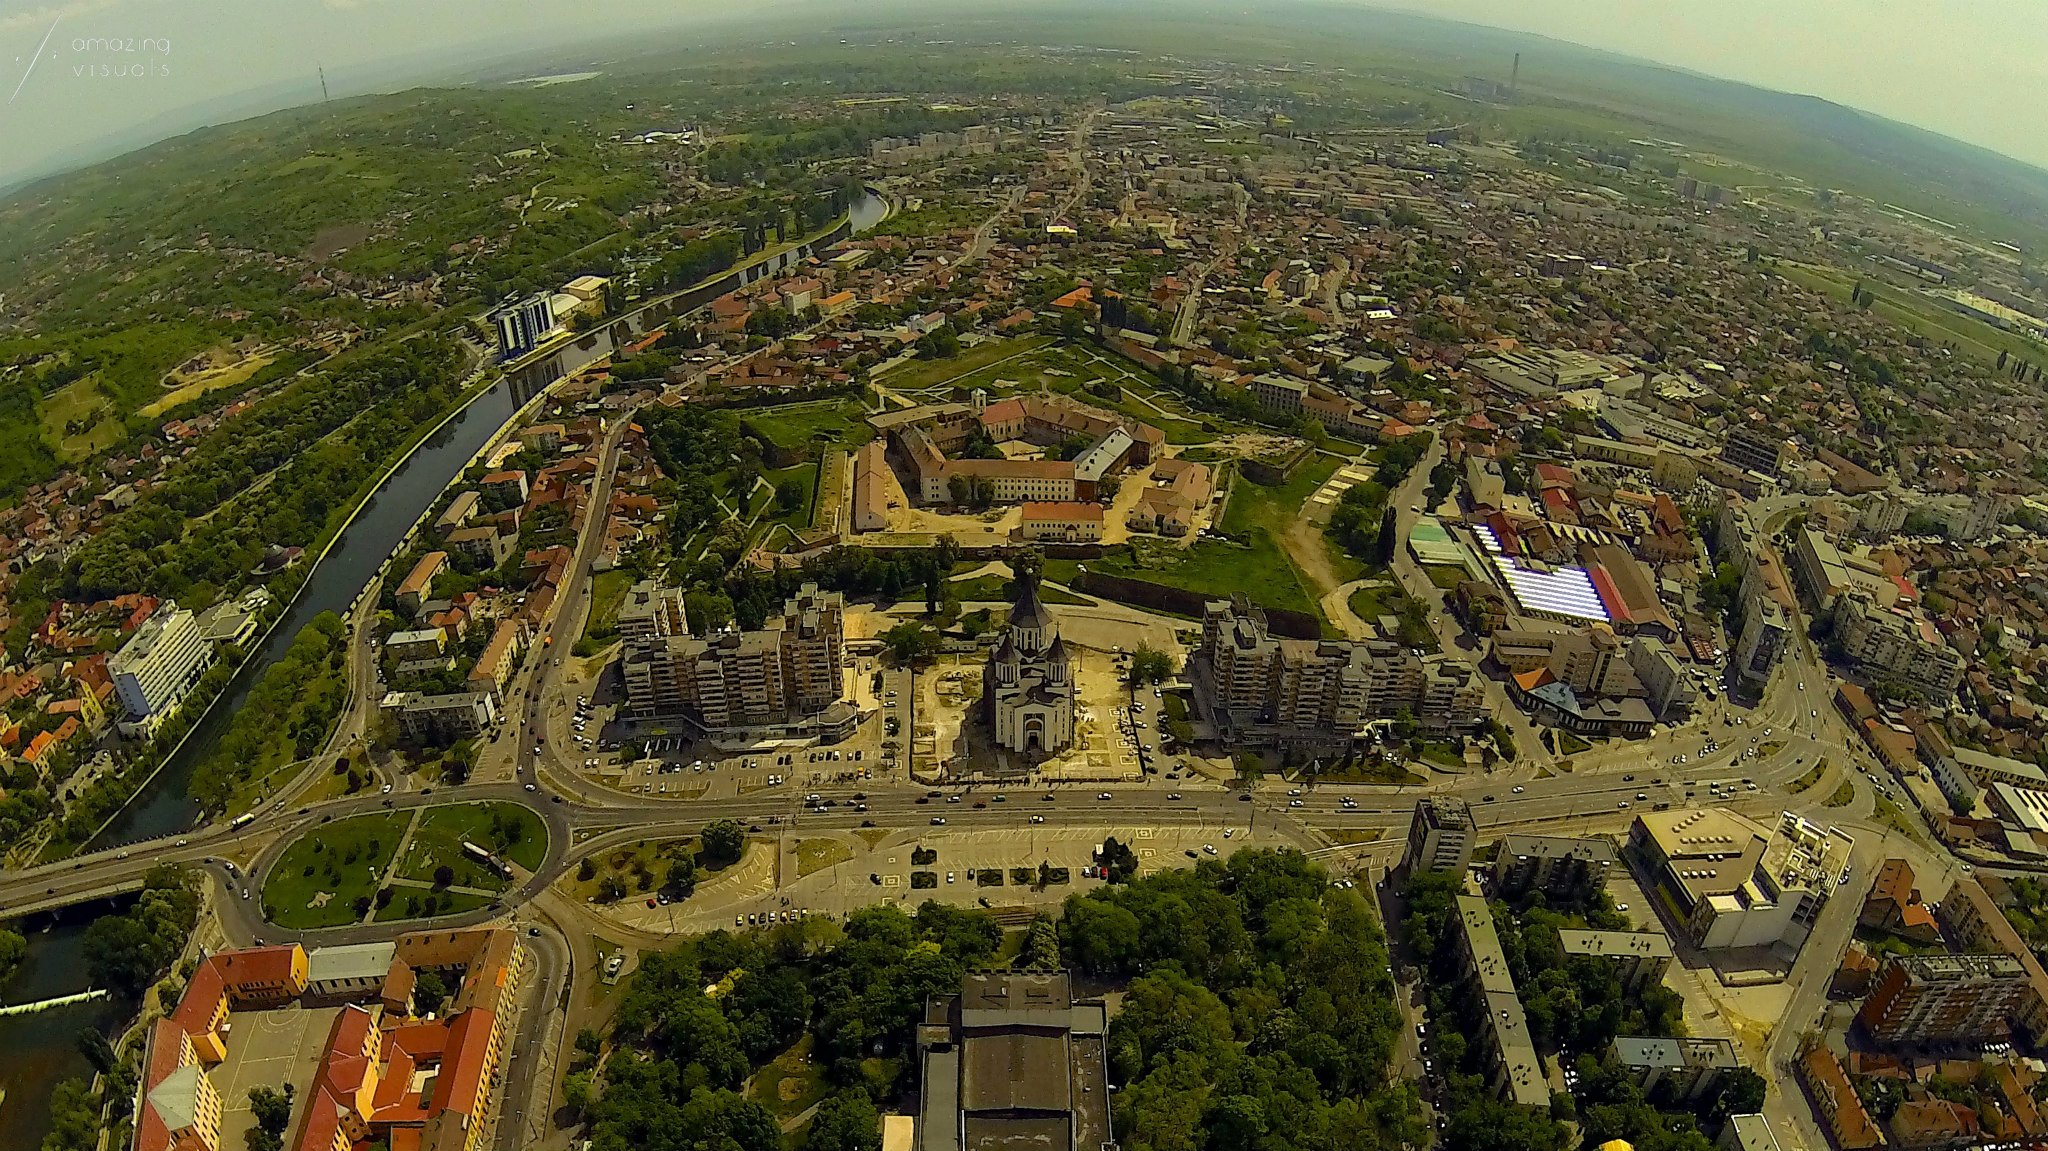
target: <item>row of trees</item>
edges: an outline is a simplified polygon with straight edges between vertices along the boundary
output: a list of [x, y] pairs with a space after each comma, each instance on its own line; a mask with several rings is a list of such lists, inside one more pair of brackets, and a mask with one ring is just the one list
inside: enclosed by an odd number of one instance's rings
[[194, 767], [188, 793], [207, 810], [217, 813], [224, 810], [235, 789], [253, 779], [315, 754], [348, 702], [347, 633], [342, 619], [328, 611], [315, 618], [296, 636], [282, 657], [262, 673], [211, 752]]

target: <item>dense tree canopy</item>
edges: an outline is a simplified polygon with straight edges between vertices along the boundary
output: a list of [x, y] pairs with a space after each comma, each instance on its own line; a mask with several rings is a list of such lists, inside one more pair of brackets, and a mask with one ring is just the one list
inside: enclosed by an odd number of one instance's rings
[[1387, 1081], [1386, 1070], [1400, 1024], [1383, 936], [1371, 909], [1356, 892], [1331, 886], [1321, 871], [1295, 851], [1243, 851], [1226, 862], [1204, 861], [1192, 870], [1164, 870], [1135, 882], [1068, 898], [1061, 933], [1071, 965], [1088, 973], [1133, 979], [1109, 1035], [1110, 1074], [1120, 1089], [1113, 1112], [1118, 1139], [1130, 1151], [1286, 1151], [1292, 1148], [1342, 1147], [1367, 1151], [1421, 1141], [1420, 1106], [1411, 1084]]

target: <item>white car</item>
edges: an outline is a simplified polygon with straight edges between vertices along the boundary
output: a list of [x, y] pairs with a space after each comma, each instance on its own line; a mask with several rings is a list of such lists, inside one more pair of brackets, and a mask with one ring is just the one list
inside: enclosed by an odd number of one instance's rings
[[1112, 793], [1106, 791], [1099, 793], [1098, 800], [1105, 801], [1111, 800], [1113, 798]]
[[1514, 785], [1511, 790], [1513, 794], [1520, 794], [1524, 793], [1525, 788], [1521, 785]]

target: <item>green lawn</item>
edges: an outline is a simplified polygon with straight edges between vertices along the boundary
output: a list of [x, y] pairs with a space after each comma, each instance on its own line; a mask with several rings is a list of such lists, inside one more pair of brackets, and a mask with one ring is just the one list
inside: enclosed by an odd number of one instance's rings
[[[358, 898], [372, 898], [409, 820], [409, 814], [393, 812], [358, 816], [322, 825], [289, 845], [269, 874], [261, 894], [267, 918], [281, 927], [296, 930], [349, 925], [361, 917], [353, 906]], [[312, 905], [323, 892], [328, 896], [318, 907]]]
[[788, 1049], [758, 1071], [746, 1085], [745, 1094], [771, 1111], [779, 1123], [789, 1121], [822, 1100], [829, 1090], [823, 1065], [811, 1056], [812, 1038], [808, 1033]]
[[[408, 851], [408, 859], [401, 864], [401, 875], [428, 880], [437, 864], [447, 862], [460, 869], [459, 860], [465, 857], [460, 845], [467, 839], [529, 871], [537, 870], [547, 850], [547, 833], [538, 815], [521, 804], [502, 802], [446, 805], [430, 809], [422, 818]], [[424, 871], [415, 872], [424, 863]]]
[[1369, 624], [1376, 624], [1379, 616], [1383, 614], [1398, 616], [1406, 596], [1397, 585], [1367, 585], [1354, 592], [1349, 600], [1349, 606], [1354, 615]]
[[1130, 553], [1115, 553], [1087, 562], [1089, 571], [1143, 580], [1219, 597], [1245, 591], [1259, 605], [1316, 615], [1318, 603], [1268, 531], [1256, 527], [1244, 533], [1243, 543], [1204, 539], [1185, 549], [1146, 539], [1135, 540]]
[[[1862, 280], [1866, 288], [1875, 298], [1869, 309], [1920, 335], [1943, 344], [1953, 342], [1965, 353], [1984, 361], [1995, 363], [2001, 352], [2029, 359], [2040, 352], [2038, 343], [1953, 311], [1936, 302], [1880, 282]], [[1835, 269], [1779, 262], [1774, 265], [1774, 270], [1803, 286], [1846, 303], [1859, 279]]]
[[374, 922], [389, 922], [462, 913], [486, 906], [492, 901], [492, 897], [452, 891], [434, 892], [408, 887], [395, 887], [390, 903], [376, 911]]
[[916, 360], [876, 377], [875, 384], [896, 391], [915, 391], [957, 381], [967, 383], [962, 377], [977, 374], [1002, 360], [1046, 346], [1054, 341], [1052, 337], [1036, 335], [1012, 339], [991, 341], [946, 359]]
[[626, 594], [634, 580], [634, 573], [623, 569], [615, 569], [597, 574], [593, 577], [590, 601], [591, 607], [583, 637], [594, 639], [608, 639], [614, 635], [616, 616]]
[[[992, 602], [1009, 603], [1013, 598], [1010, 580], [1002, 576], [990, 574], [968, 580], [952, 582], [949, 586], [961, 602]], [[1038, 592], [1042, 601], [1055, 604], [1087, 604], [1095, 601], [1053, 587], [1041, 586]]]
[[805, 451], [834, 446], [852, 450], [874, 438], [874, 430], [865, 423], [866, 410], [858, 400], [843, 398], [748, 410], [742, 413], [742, 423], [786, 451]]

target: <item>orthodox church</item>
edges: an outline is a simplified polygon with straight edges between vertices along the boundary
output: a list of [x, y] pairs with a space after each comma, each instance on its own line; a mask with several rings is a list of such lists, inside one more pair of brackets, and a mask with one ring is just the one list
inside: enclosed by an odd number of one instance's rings
[[996, 744], [1009, 751], [1046, 757], [1066, 749], [1073, 742], [1076, 688], [1071, 658], [1052, 617], [1038, 597], [1036, 572], [1019, 571], [1019, 591], [1010, 613], [1007, 630], [985, 667], [984, 697], [989, 701]]

